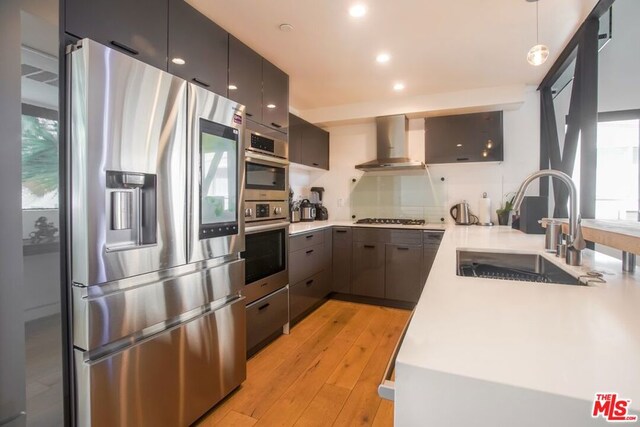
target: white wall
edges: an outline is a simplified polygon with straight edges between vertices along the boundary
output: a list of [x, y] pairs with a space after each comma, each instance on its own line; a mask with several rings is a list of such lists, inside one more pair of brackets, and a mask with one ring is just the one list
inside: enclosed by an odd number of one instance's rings
[[[492, 201], [492, 215], [497, 223], [495, 212], [506, 193], [515, 191], [521, 182], [526, 176], [539, 168], [539, 99], [536, 89], [530, 86], [526, 92], [523, 104], [517, 109], [504, 112], [504, 161], [500, 163], [480, 164], [451, 164], [430, 166], [429, 170], [433, 178], [445, 177], [447, 185], [446, 207], [463, 200], [469, 200], [473, 212], [477, 209], [477, 203], [483, 192], [487, 192]], [[374, 159], [376, 155], [375, 132], [375, 123], [369, 123], [335, 126], [328, 128], [330, 135], [330, 171], [311, 171], [294, 168], [296, 172], [291, 174], [292, 187], [307, 191], [310, 186], [325, 186], [325, 203], [332, 219], [345, 220], [350, 219], [351, 212], [349, 207], [352, 184], [351, 179], [359, 177], [362, 173], [353, 168], [357, 164]], [[424, 119], [412, 119], [409, 123], [409, 141], [410, 157], [420, 160], [424, 158]], [[537, 194], [537, 186], [532, 186], [531, 194]]]

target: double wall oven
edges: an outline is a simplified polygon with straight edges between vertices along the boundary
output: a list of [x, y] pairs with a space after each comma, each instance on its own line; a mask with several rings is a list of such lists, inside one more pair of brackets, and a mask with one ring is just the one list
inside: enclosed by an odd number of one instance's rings
[[264, 129], [248, 120], [245, 141], [245, 200], [246, 246], [242, 256], [245, 260], [245, 285], [243, 294], [246, 298], [248, 317], [248, 343], [249, 349], [265, 337], [265, 331], [276, 330], [288, 326], [288, 258], [289, 220], [288, 143], [285, 135]]

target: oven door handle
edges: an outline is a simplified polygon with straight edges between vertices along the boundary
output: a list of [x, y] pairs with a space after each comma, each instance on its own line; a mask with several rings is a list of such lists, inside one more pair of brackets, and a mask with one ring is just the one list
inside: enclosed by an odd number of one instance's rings
[[250, 162], [252, 161], [256, 161], [261, 164], [266, 164], [268, 165], [281, 167], [282, 166], [287, 166], [291, 163], [287, 159], [283, 159], [276, 157], [258, 153], [251, 151], [245, 151], [245, 160]]
[[275, 230], [278, 229], [283, 229], [287, 230], [287, 237], [288, 235], [288, 230], [290, 223], [289, 221], [278, 221], [280, 222], [269, 224], [264, 225], [258, 224], [253, 226], [249, 225], [245, 227], [245, 235], [256, 234], [262, 232]]

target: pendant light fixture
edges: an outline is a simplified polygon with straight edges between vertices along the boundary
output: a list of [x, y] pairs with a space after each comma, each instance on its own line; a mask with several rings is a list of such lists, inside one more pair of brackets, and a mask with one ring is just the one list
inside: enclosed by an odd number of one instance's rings
[[525, 0], [528, 2], [536, 2], [536, 44], [529, 51], [527, 55], [527, 60], [531, 65], [535, 66], [539, 66], [543, 64], [547, 59], [549, 55], [549, 48], [545, 45], [539, 43], [539, 0]]

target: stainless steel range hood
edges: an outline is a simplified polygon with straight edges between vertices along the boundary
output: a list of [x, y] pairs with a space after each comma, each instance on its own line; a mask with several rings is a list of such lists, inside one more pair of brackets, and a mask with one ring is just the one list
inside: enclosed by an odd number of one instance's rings
[[408, 157], [408, 118], [404, 115], [395, 115], [393, 116], [376, 117], [377, 137], [377, 159], [361, 164], [354, 166], [358, 169], [366, 172], [373, 171], [401, 171], [422, 170], [426, 167], [424, 163], [420, 161], [412, 160]]

